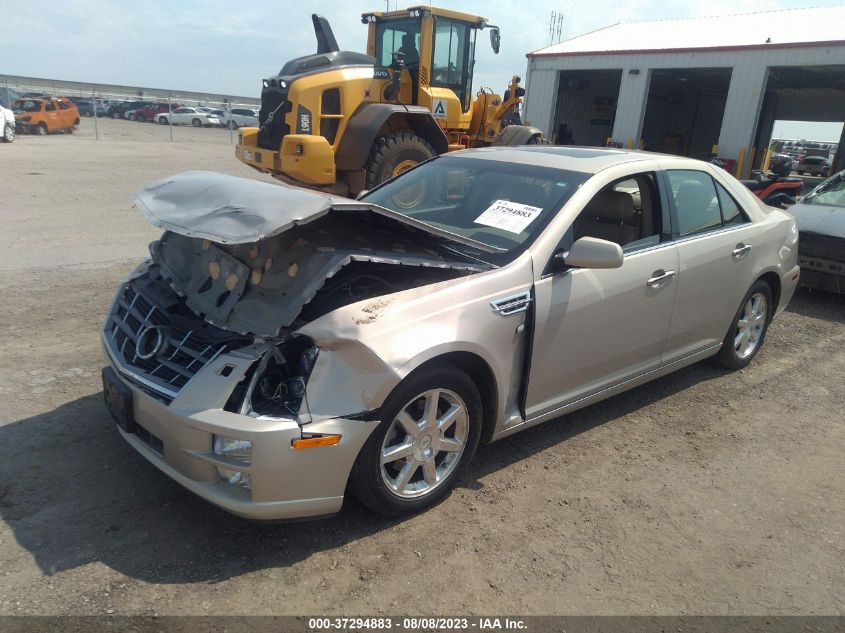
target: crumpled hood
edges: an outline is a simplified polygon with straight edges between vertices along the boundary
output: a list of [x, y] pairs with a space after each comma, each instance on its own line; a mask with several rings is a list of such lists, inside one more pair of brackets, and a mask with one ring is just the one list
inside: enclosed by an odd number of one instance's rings
[[456, 251], [447, 241], [477, 243], [454, 236], [381, 207], [291, 187], [206, 172], [188, 172], [152, 184], [136, 196], [137, 205], [153, 224], [167, 230], [160, 239], [149, 246], [154, 266], [193, 312], [217, 327], [244, 334], [274, 338], [293, 325], [305, 305], [311, 301], [327, 281], [353, 262], [406, 269], [409, 280], [419, 279], [407, 287], [429, 283], [430, 277], [413, 271], [423, 269], [447, 269], [462, 275], [487, 270], [493, 267]]
[[491, 253], [501, 250], [478, 241], [439, 229], [394, 211], [362, 201], [358, 201], [291, 186], [283, 183], [269, 183], [207, 171], [189, 171], [154, 182], [136, 195], [135, 203], [151, 223], [166, 230], [186, 236], [203, 238], [224, 244], [239, 244], [252, 243], [285, 232], [294, 226], [312, 221], [325, 215], [332, 209], [339, 211], [369, 211], [422, 232]]
[[189, 171], [153, 182], [135, 196], [136, 205], [153, 225], [186, 236], [203, 238], [226, 244], [252, 243], [285, 231], [295, 225], [313, 220], [326, 214], [334, 203], [345, 199], [302, 189], [205, 171]]
[[845, 238], [845, 208], [840, 207], [803, 203], [799, 203], [789, 208], [788, 212], [795, 217], [799, 232], [813, 233], [835, 237]]

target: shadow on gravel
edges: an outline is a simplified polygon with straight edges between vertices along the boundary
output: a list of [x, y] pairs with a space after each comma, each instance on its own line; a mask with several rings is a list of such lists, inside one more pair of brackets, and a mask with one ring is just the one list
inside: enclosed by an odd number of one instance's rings
[[[46, 575], [98, 561], [132, 578], [157, 583], [214, 582], [262, 569], [289, 566], [319, 551], [330, 550], [401, 523], [372, 514], [352, 498], [347, 500], [341, 513], [334, 518], [304, 523], [261, 524], [234, 517], [190, 494], [157, 470], [122, 440], [105, 408], [99, 392], [68, 403], [52, 411], [0, 427], [0, 516], [10, 526], [19, 544], [30, 552]], [[462, 486], [476, 490], [482, 487], [478, 480], [489, 473], [526, 458], [596, 426], [618, 418], [697, 383], [723, 375], [720, 369], [701, 363], [591, 407], [480, 449]]]
[[840, 323], [845, 323], [845, 294], [839, 294], [805, 288], [801, 288], [796, 293], [785, 311], [808, 317]]

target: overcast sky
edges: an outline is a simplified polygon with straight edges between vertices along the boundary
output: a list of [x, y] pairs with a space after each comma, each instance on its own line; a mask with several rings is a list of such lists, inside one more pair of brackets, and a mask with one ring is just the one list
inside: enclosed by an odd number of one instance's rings
[[[367, 28], [359, 21], [362, 11], [385, 9], [385, 0], [347, 0], [342, 3], [310, 0], [173, 0], [113, 1], [79, 0], [4, 0], [0, 27], [0, 73], [70, 80], [211, 92], [243, 96], [260, 96], [260, 79], [276, 74], [286, 60], [317, 51], [309, 14], [316, 12], [329, 18], [341, 49], [365, 52]], [[474, 87], [486, 85], [501, 93], [513, 73], [524, 77], [527, 52], [549, 45], [549, 19], [552, 11], [564, 13], [563, 37], [567, 38], [620, 21], [631, 21], [727, 14], [772, 9], [817, 6], [820, 0], [674, 0], [645, 0], [576, 2], [572, 0], [443, 0], [436, 5], [482, 15], [502, 28], [501, 54], [494, 56], [485, 38], [478, 43]], [[399, 1], [400, 8], [427, 3]]]

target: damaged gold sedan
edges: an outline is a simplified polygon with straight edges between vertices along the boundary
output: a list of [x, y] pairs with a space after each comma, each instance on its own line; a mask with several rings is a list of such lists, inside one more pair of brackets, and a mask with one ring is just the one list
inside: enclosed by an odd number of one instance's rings
[[164, 235], [150, 246], [151, 257], [123, 281], [101, 331], [108, 364], [103, 373], [105, 400], [124, 438], [158, 468], [201, 497], [233, 513], [257, 519], [287, 519], [336, 513], [348, 488], [377, 513], [411, 514], [442, 500], [455, 485], [479, 445], [551, 419], [710, 356], [731, 368], [745, 367], [758, 352], [771, 319], [788, 304], [798, 280], [796, 223], [786, 213], [766, 207], [726, 173], [696, 160], [616, 150], [538, 146], [473, 150], [441, 156], [418, 166], [354, 201], [289, 187], [203, 172], [191, 172], [153, 183], [136, 197], [137, 206]]

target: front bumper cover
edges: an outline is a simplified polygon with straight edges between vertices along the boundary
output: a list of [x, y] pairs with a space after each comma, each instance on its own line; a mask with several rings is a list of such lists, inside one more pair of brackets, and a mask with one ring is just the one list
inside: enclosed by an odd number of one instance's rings
[[[106, 357], [121, 382], [131, 393], [133, 417], [139, 428], [137, 432], [129, 433], [118, 427], [123, 438], [157, 468], [198, 496], [234, 514], [252, 519], [267, 520], [295, 519], [335, 514], [341, 507], [348, 476], [362, 446], [378, 422], [337, 418], [310, 423], [302, 428], [294, 418], [257, 418], [224, 411], [220, 402], [241, 377], [234, 373], [226, 377], [229, 389], [221, 389], [219, 369], [233, 361], [223, 354], [194, 377], [169, 404], [162, 402], [134, 383], [111, 358], [106, 346]], [[212, 452], [213, 435], [251, 441], [252, 455], [249, 466], [238, 465], [237, 469], [250, 473], [251, 489], [230, 485], [217, 475], [216, 467], [230, 468], [234, 465]], [[343, 437], [338, 445], [296, 450], [291, 447], [292, 440], [302, 437], [303, 430], [309, 433], [339, 434]], [[208, 409], [197, 404], [204, 400], [209, 400]]]

